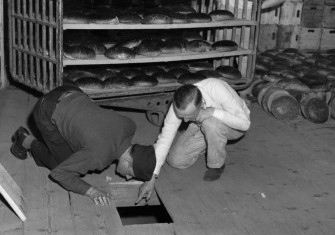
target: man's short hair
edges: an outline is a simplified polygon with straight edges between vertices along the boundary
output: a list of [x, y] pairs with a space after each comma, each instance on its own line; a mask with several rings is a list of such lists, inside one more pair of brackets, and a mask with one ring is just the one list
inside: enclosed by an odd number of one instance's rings
[[186, 84], [178, 88], [174, 94], [173, 101], [174, 104], [177, 109], [184, 110], [188, 105], [192, 103], [197, 107], [202, 104], [202, 95], [200, 91], [195, 85], [190, 84]]

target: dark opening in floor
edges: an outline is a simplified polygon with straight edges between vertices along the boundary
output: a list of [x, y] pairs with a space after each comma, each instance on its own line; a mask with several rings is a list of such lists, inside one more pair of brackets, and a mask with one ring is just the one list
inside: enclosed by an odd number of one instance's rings
[[117, 210], [121, 218], [123, 225], [140, 224], [166, 223], [173, 223], [172, 219], [163, 205], [160, 205], [156, 206], [149, 206], [127, 207], [118, 207]]

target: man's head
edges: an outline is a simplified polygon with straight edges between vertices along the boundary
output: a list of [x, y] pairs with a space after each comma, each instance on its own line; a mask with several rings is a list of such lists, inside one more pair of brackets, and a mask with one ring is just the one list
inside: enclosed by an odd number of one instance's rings
[[202, 103], [202, 95], [199, 89], [195, 86], [191, 84], [187, 84], [178, 88], [175, 93], [173, 99], [173, 107], [177, 117], [184, 120], [185, 122], [194, 121], [195, 121], [199, 113]]
[[128, 180], [134, 177], [138, 179], [143, 181], [147, 181], [151, 179], [156, 165], [156, 160], [155, 151], [152, 145], [150, 146], [146, 146], [135, 144], [130, 146], [124, 154], [122, 154], [119, 160], [116, 171], [123, 176]]

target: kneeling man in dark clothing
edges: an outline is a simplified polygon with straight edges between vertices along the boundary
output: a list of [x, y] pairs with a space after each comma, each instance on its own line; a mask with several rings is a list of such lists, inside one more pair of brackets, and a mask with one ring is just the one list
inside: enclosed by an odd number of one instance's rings
[[102, 170], [111, 164], [114, 160], [118, 160], [116, 171], [127, 179], [134, 177], [143, 181], [151, 180], [156, 163], [155, 152], [153, 146], [132, 145], [131, 141], [136, 129], [135, 123], [130, 119], [115, 112], [115, 111], [102, 108], [95, 103], [76, 86], [64, 85], [53, 90], [39, 99], [34, 108], [33, 115], [36, 125], [41, 134], [43, 141], [36, 140], [25, 128], [21, 127], [14, 133], [11, 151], [14, 156], [20, 159], [26, 159], [28, 150], [38, 166], [44, 166], [51, 170], [50, 176], [68, 191], [88, 196], [97, 204], [110, 206], [112, 198], [109, 194], [92, 186], [80, 178], [89, 171]]

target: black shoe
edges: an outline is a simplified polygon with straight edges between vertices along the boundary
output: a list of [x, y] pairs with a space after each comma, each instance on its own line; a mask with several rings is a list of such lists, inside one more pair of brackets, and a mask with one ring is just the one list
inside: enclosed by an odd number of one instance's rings
[[204, 176], [203, 179], [205, 181], [213, 181], [218, 180], [221, 176], [224, 170], [225, 166], [225, 164], [220, 168], [211, 168], [206, 171]]
[[24, 148], [22, 144], [25, 138], [29, 135], [30, 135], [29, 131], [23, 127], [19, 127], [14, 134], [12, 138], [13, 143], [10, 149], [13, 155], [17, 158], [23, 160], [27, 158], [27, 153], [28, 149]]

